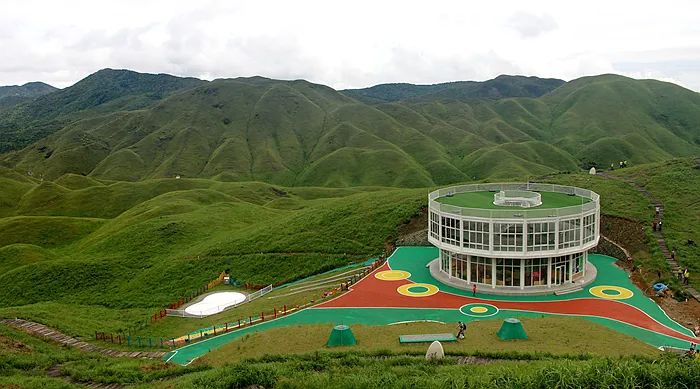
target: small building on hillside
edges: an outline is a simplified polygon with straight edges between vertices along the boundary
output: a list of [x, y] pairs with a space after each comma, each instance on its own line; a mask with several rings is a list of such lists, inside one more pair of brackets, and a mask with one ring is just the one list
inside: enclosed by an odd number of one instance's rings
[[463, 289], [471, 290], [475, 285], [479, 293], [506, 294], [538, 294], [563, 293], [583, 287], [595, 279], [597, 269], [588, 262], [588, 251], [598, 245], [599, 238], [600, 206], [599, 195], [589, 190], [568, 186], [533, 183], [489, 183], [456, 186], [440, 189], [429, 194], [428, 240], [439, 249], [439, 257], [429, 264], [432, 276], [445, 283]]

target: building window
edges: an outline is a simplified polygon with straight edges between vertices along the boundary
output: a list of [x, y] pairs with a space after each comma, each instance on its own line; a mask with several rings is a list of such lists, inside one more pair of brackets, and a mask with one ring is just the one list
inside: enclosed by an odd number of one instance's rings
[[520, 259], [496, 259], [496, 286], [520, 286]]
[[441, 270], [445, 272], [449, 275], [450, 274], [450, 259], [451, 255], [448, 251], [444, 250], [441, 250]]
[[474, 256], [470, 257], [471, 262], [471, 266], [470, 270], [471, 274], [471, 282], [486, 284], [491, 285], [492, 283], [492, 268], [491, 259], [482, 257]]
[[533, 258], [535, 259], [525, 260], [525, 273], [524, 286], [542, 286], [547, 285], [548, 273], [548, 258]]
[[430, 231], [431, 237], [432, 237], [439, 240], [439, 219], [438, 214], [434, 212], [430, 212]]
[[596, 221], [595, 214], [591, 214], [583, 218], [583, 227], [584, 234], [583, 239], [583, 243], [587, 243], [593, 241], [595, 238]]
[[534, 222], [532, 223], [528, 223], [527, 227], [528, 231], [527, 236], [527, 251], [538, 251], [555, 250], [555, 222]]
[[578, 218], [573, 219], [561, 220], [559, 223], [559, 249], [578, 246], [580, 245], [581, 231], [580, 219]]
[[450, 244], [455, 246], [459, 246], [459, 238], [460, 220], [458, 219], [443, 216], [441, 219], [442, 231], [442, 242]]
[[583, 253], [577, 253], [571, 255], [571, 259], [573, 262], [573, 273], [576, 274], [582, 272], [584, 267], [584, 257]]
[[569, 254], [564, 256], [556, 257], [552, 257], [551, 272], [552, 279], [551, 283], [554, 285], [559, 285], [571, 280], [570, 275], [570, 258]]
[[489, 235], [490, 225], [488, 222], [468, 221], [463, 221], [463, 247], [482, 250], [489, 250]]
[[467, 280], [468, 274], [468, 264], [466, 255], [456, 254], [452, 254], [453, 268], [453, 276], [462, 279]]
[[493, 246], [494, 251], [523, 251], [523, 227], [522, 223], [494, 223]]

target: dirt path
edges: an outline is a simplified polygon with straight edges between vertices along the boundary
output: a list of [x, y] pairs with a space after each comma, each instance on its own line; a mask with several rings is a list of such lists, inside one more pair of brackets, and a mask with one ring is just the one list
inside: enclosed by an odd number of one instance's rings
[[121, 351], [99, 347], [86, 342], [75, 339], [47, 326], [37, 323], [20, 319], [2, 319], [0, 323], [19, 329], [33, 335], [47, 338], [62, 344], [80, 349], [81, 351], [98, 353], [112, 357], [143, 358], [150, 359], [161, 359], [165, 354], [165, 352], [137, 352]]
[[[622, 181], [626, 183], [634, 188], [650, 201], [655, 208], [655, 216], [654, 223], [663, 227], [664, 207], [663, 203], [645, 188], [639, 185], [634, 181], [624, 178], [610, 175], [605, 172], [600, 172], [598, 175], [607, 179]], [[680, 266], [676, 260], [671, 257], [671, 253], [666, 243], [663, 228], [662, 228], [653, 232], [660, 249], [671, 269], [674, 273], [681, 270]], [[685, 290], [696, 300], [700, 302], [700, 293], [694, 288], [690, 286], [684, 286]]]

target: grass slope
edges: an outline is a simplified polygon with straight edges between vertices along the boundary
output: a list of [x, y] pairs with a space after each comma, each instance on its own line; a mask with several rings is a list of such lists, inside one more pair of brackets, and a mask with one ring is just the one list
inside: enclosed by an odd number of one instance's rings
[[[161, 80], [164, 76], [111, 72], [95, 74], [75, 85], [73, 95], [61, 90], [35, 100], [39, 101], [61, 93], [62, 99], [51, 103], [56, 111], [32, 110], [39, 121], [63, 117], [60, 130], [32, 135], [32, 141], [48, 135], [25, 149], [0, 156], [0, 164], [54, 180], [68, 173], [106, 180], [133, 181], [174, 176], [212, 178], [228, 181], [263, 181], [285, 186], [371, 186], [426, 187], [470, 180], [499, 179], [575, 171], [581, 166], [608, 166], [623, 159], [635, 164], [700, 154], [700, 95], [675, 85], [651, 80], [636, 80], [614, 75], [587, 77], [530, 93], [503, 92], [500, 99], [464, 99], [454, 96], [427, 95], [419, 99], [365, 104], [327, 87], [303, 81], [278, 81], [258, 77], [220, 80], [202, 85], [182, 79]], [[116, 89], [120, 97], [108, 95], [104, 104], [86, 107], [87, 102], [102, 101], [91, 92], [100, 88], [82, 90], [77, 86], [97, 84], [92, 79], [115, 82], [129, 75], [128, 88]], [[528, 78], [515, 82], [499, 78], [491, 81], [520, 90], [530, 90]], [[143, 103], [138, 96], [151, 87], [157, 97]], [[34, 130], [24, 125], [21, 130], [31, 135]]]

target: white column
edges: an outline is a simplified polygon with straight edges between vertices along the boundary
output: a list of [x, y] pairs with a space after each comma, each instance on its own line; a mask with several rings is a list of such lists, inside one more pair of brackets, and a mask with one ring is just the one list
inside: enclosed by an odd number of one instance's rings
[[471, 284], [471, 255], [466, 255], [467, 261], [467, 277], [466, 279], [468, 284]]
[[574, 260], [574, 255], [570, 255], [568, 271], [569, 273], [569, 282], [573, 282], [573, 278]]
[[521, 252], [525, 253], [527, 250], [527, 228], [528, 224], [527, 222], [523, 222], [522, 225], [522, 245]]
[[464, 220], [460, 218], [461, 219], [457, 219], [459, 224], [459, 226], [458, 231], [459, 229], [458, 238], [458, 243], [457, 245], [461, 248], [463, 248], [463, 239], [462, 241], [463, 234]]
[[557, 218], [555, 224], [555, 252], [558, 253], [559, 249], [559, 238], [560, 234], [559, 233], [560, 224], [560, 220], [561, 219]]
[[525, 272], [524, 267], [526, 261], [528, 261], [524, 259], [520, 259], [520, 289], [524, 289], [524, 282]]
[[552, 269], [551, 262], [552, 264], [552, 256], [548, 257], [547, 270], [548, 268], [547, 275], [548, 279], [547, 280], [547, 287], [549, 288], [551, 287]]
[[586, 271], [586, 267], [588, 260], [588, 251], [586, 251], [583, 253], [583, 257], [582, 266], [583, 266], [582, 273], [583, 278], [585, 278]]
[[489, 228], [489, 252], [493, 254], [494, 240], [495, 233], [494, 228], [494, 223], [491, 221], [488, 222]]
[[496, 284], [496, 260], [495, 258], [491, 258], [492, 276], [491, 275], [492, 281], [492, 288], [495, 288]]

